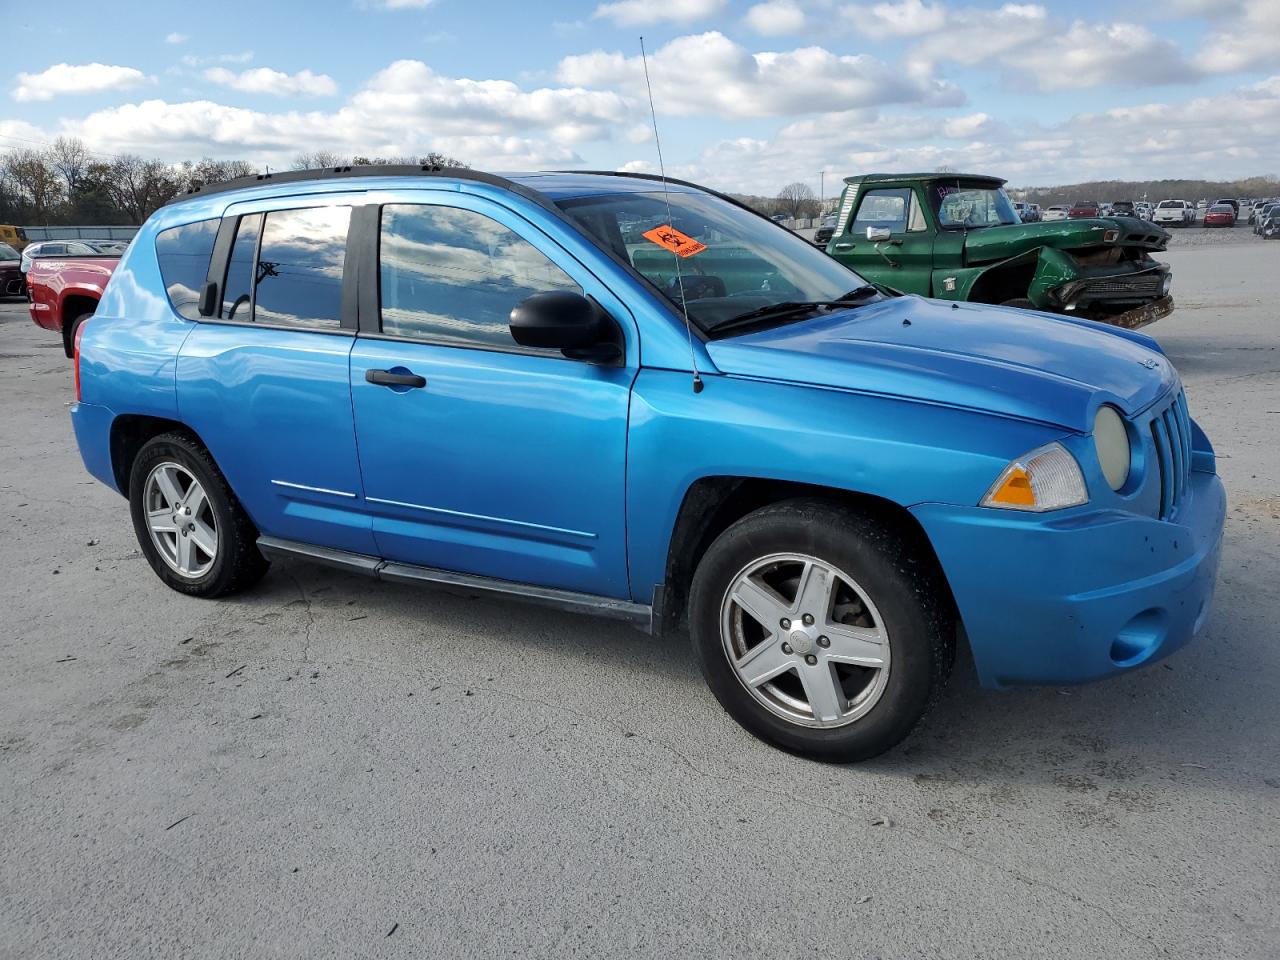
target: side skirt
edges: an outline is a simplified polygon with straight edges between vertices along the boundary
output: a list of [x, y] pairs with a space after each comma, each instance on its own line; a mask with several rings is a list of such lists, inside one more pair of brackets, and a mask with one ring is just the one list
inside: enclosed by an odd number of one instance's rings
[[256, 543], [266, 557], [301, 559], [393, 582], [428, 583], [465, 590], [497, 594], [570, 611], [626, 621], [653, 634], [658, 626], [651, 606], [589, 594], [503, 580], [385, 560], [366, 555], [262, 535]]

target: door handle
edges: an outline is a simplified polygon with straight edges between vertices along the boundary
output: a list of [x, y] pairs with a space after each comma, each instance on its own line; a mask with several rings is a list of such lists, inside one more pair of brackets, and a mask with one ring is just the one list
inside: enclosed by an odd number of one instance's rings
[[426, 386], [426, 378], [412, 373], [399, 373], [388, 370], [376, 369], [368, 369], [365, 374], [366, 381], [373, 384], [388, 386], [398, 386], [414, 388], [422, 388]]
[[847, 250], [855, 248], [855, 243], [846, 242], [843, 242], [835, 244], [834, 249], [837, 250]]

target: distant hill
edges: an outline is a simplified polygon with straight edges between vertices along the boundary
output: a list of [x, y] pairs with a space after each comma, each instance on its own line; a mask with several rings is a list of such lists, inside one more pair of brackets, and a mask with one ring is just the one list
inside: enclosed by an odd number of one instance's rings
[[1094, 200], [1102, 202], [1112, 202], [1118, 200], [1147, 200], [1155, 203], [1162, 199], [1213, 200], [1226, 197], [1239, 198], [1258, 198], [1280, 196], [1280, 179], [1272, 174], [1233, 181], [1215, 181], [1176, 179], [1139, 181], [1098, 181], [1047, 187], [1006, 187], [1011, 197], [1045, 206], [1053, 204], [1068, 204], [1078, 200]]

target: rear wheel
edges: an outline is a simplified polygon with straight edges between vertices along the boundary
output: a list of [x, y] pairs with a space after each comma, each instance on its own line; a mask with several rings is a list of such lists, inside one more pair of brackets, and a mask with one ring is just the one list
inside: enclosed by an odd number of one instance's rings
[[917, 544], [891, 525], [822, 500], [793, 500], [764, 508], [735, 523], [713, 543], [697, 568], [691, 593], [690, 630], [704, 678], [723, 707], [750, 733], [782, 748], [819, 759], [841, 762], [870, 758], [889, 749], [906, 737], [937, 699], [949, 675], [954, 653], [954, 622], [947, 588]]
[[64, 327], [64, 349], [68, 358], [72, 358], [74, 354], [75, 340], [78, 330], [83, 323], [93, 316], [93, 312], [89, 311], [81, 314], [75, 317], [69, 324]]
[[172, 589], [192, 596], [216, 597], [242, 590], [259, 580], [269, 565], [256, 547], [257, 531], [206, 449], [188, 436], [172, 432], [155, 438], [142, 447], [131, 468], [129, 491], [132, 518], [140, 547], [156, 574]]

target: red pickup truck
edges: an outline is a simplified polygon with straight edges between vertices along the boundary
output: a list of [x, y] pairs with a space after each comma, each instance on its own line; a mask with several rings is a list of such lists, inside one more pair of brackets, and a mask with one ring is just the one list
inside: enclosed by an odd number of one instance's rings
[[73, 356], [76, 328], [86, 319], [93, 314], [109, 279], [121, 258], [117, 255], [54, 257], [35, 257], [27, 271], [26, 282], [31, 315], [37, 325], [61, 333], [65, 351], [69, 358]]

